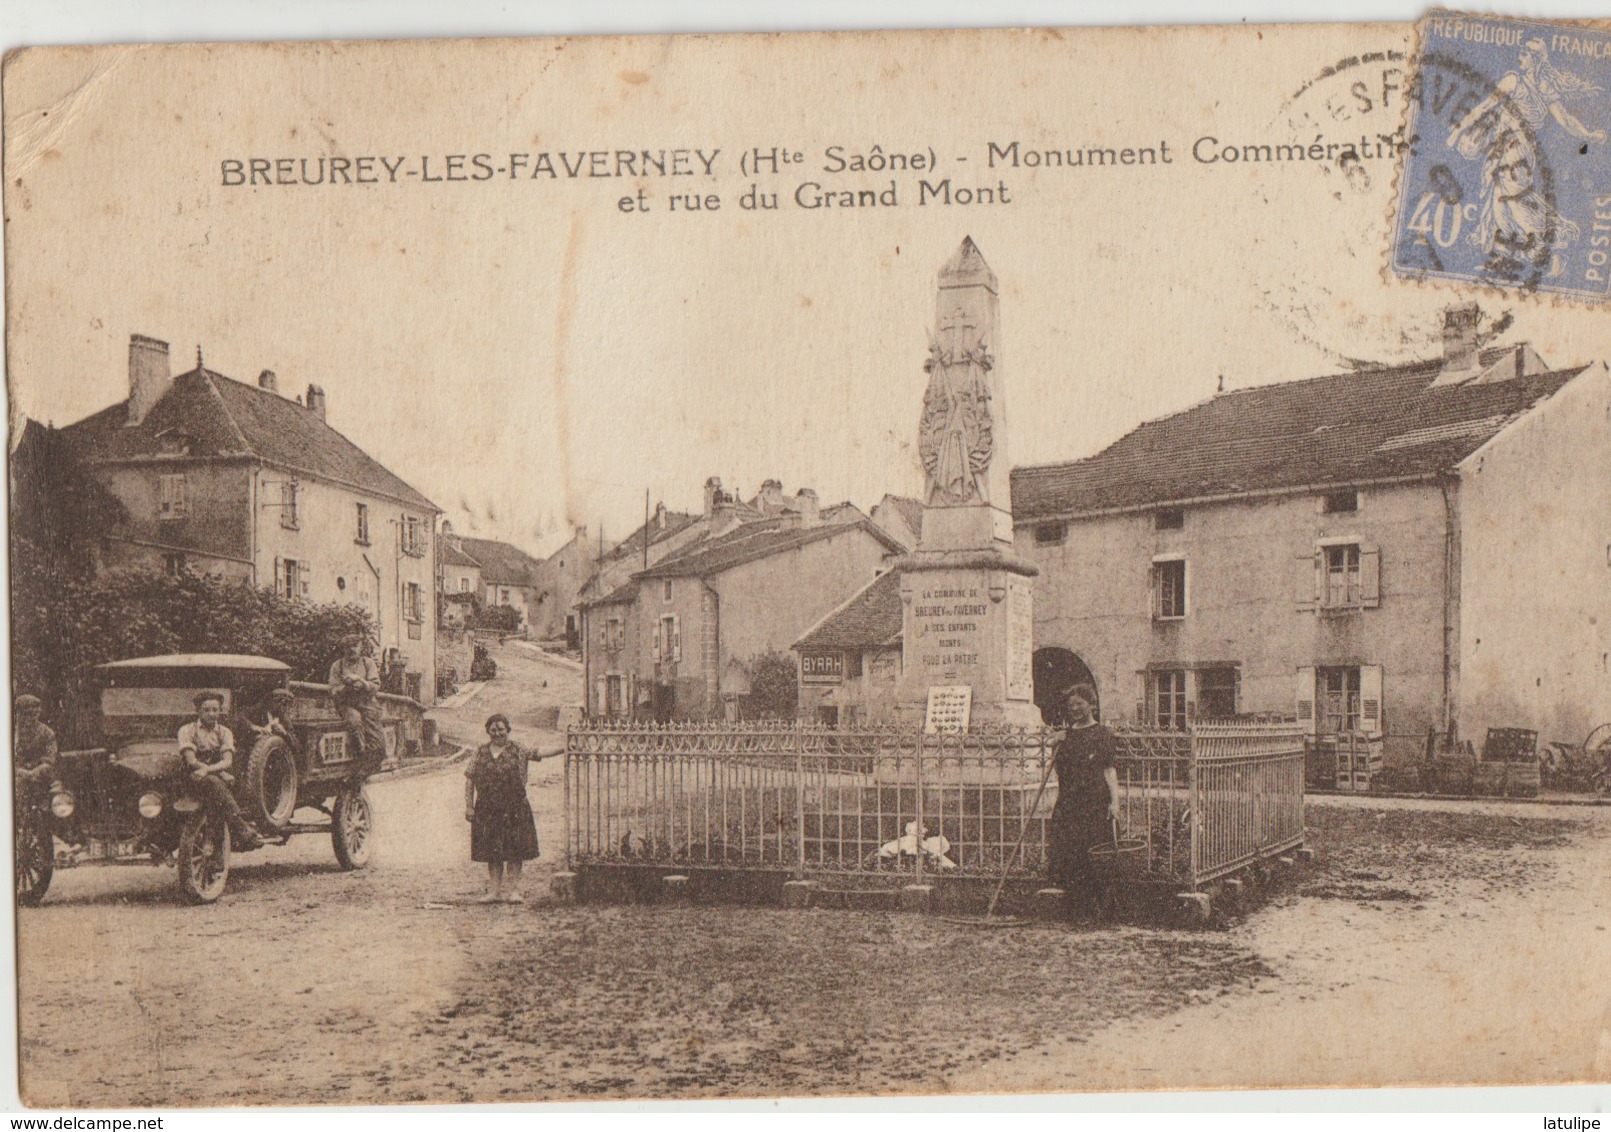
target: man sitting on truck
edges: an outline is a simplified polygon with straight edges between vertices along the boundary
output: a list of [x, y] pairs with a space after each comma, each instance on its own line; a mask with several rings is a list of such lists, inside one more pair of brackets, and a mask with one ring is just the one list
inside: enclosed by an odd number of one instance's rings
[[296, 747], [295, 736], [288, 722], [295, 695], [287, 688], [275, 688], [267, 700], [254, 711], [245, 711], [238, 717], [239, 721], [250, 734], [254, 743], [258, 739], [268, 735], [278, 736], [294, 751]]
[[224, 815], [231, 831], [235, 849], [246, 850], [261, 848], [263, 840], [244, 819], [228, 784], [227, 773], [233, 765], [235, 750], [234, 735], [220, 721], [224, 696], [215, 692], [201, 692], [194, 699], [199, 718], [182, 726], [177, 736], [182, 758], [214, 811]]
[[345, 652], [331, 665], [328, 682], [331, 686], [336, 709], [343, 717], [362, 757], [376, 757], [384, 754], [384, 744], [377, 693], [380, 689], [380, 673], [374, 661], [362, 652], [363, 637], [354, 635], [347, 640]]

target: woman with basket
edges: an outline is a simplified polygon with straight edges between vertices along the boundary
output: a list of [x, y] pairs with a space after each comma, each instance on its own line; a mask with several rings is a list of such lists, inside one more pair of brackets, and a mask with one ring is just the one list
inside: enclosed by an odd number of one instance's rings
[[1098, 876], [1090, 849], [1111, 843], [1118, 818], [1118, 789], [1114, 733], [1095, 720], [1096, 691], [1083, 683], [1066, 693], [1066, 733], [1053, 752], [1058, 784], [1058, 794], [1048, 827], [1048, 870], [1051, 880], [1063, 887], [1070, 916], [1089, 918], [1099, 913], [1104, 878]]

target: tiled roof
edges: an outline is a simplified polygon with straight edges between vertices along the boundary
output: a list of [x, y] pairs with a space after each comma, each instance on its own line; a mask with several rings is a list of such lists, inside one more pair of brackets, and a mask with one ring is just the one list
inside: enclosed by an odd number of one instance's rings
[[351, 442], [313, 411], [293, 400], [199, 367], [175, 378], [171, 387], [138, 425], [127, 426], [127, 401], [121, 402], [67, 427], [63, 432], [85, 459], [121, 461], [182, 454], [197, 457], [250, 457], [434, 513], [441, 509]]
[[535, 584], [538, 562], [524, 551], [507, 543], [491, 540], [464, 537], [460, 540], [463, 550], [481, 566], [483, 582], [500, 585], [530, 586]]
[[443, 539], [443, 565], [451, 565], [480, 568], [482, 564], [458, 547], [454, 539]]
[[906, 549], [868, 520], [802, 527], [787, 519], [750, 521], [717, 539], [702, 541], [669, 556], [634, 577], [649, 578], [712, 575], [755, 560], [858, 529], [864, 530], [894, 553]]
[[886, 647], [899, 643], [903, 629], [903, 615], [898, 572], [891, 570], [881, 575], [823, 618], [791, 647], [797, 651], [854, 651]]
[[1428, 363], [1321, 377], [1225, 393], [1175, 415], [1146, 423], [1095, 456], [1070, 463], [1015, 468], [1010, 476], [1014, 516], [1021, 521], [1264, 491], [1432, 475], [1449, 471], [1514, 418], [1550, 396], [1587, 367], [1515, 375], [1534, 354], [1524, 345], [1483, 352], [1484, 377], [1460, 384], [1435, 384], [1441, 365]]
[[[666, 526], [662, 528], [655, 526], [652, 521], [649, 529], [650, 547], [674, 535], [703, 519], [703, 515], [671, 511], [666, 511], [664, 515]], [[641, 557], [644, 547], [645, 527], [641, 526], [606, 554], [606, 560], [614, 561], [624, 557], [635, 556]]]

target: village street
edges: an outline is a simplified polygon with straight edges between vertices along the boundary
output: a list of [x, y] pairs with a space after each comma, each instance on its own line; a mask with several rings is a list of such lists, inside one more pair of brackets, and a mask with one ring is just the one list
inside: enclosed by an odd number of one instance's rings
[[[23, 1098], [39, 1106], [232, 1105], [297, 1099], [352, 1103], [881, 1092], [958, 1092], [1201, 1085], [1604, 1080], [1611, 1072], [1606, 975], [1611, 957], [1611, 808], [1317, 798], [1307, 812], [1320, 862], [1227, 930], [1077, 929], [1045, 924], [985, 931], [919, 915], [769, 908], [552, 906], [546, 893], [561, 850], [561, 760], [536, 765], [532, 789], [545, 856], [529, 874], [527, 906], [478, 907], [457, 767], [371, 785], [380, 830], [376, 861], [366, 872], [340, 873], [323, 836], [243, 858], [223, 902], [203, 909], [182, 905], [168, 869], [86, 869], [60, 874], [43, 908], [20, 910]], [[515, 644], [497, 651], [501, 676], [459, 709], [466, 721], [505, 709], [533, 745], [514, 691], [563, 667]]]

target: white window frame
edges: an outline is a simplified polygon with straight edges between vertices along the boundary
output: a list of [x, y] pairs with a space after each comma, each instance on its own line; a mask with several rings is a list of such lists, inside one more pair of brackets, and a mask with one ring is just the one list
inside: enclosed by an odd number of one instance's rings
[[[1156, 728], [1174, 731], [1188, 729], [1193, 717], [1189, 673], [1185, 668], [1167, 669], [1149, 670], [1145, 675], [1146, 708], [1149, 722]], [[1173, 686], [1166, 692], [1162, 686], [1164, 676], [1168, 678], [1172, 686], [1178, 677], [1178, 688]], [[1161, 700], [1165, 694], [1172, 699], [1167, 711], [1161, 709]], [[1179, 727], [1173, 726], [1178, 719]]]
[[158, 496], [158, 520], [178, 520], [188, 516], [189, 504], [188, 481], [185, 473], [163, 473], [159, 475]]
[[[1316, 539], [1310, 555], [1299, 555], [1299, 591], [1297, 604], [1300, 610], [1314, 609], [1324, 613], [1339, 613], [1380, 607], [1382, 594], [1381, 575], [1382, 552], [1379, 547], [1359, 535], [1350, 534]], [[1352, 586], [1352, 601], [1345, 565], [1342, 601], [1331, 601], [1332, 593], [1330, 557], [1333, 551], [1350, 546], [1356, 548], [1358, 562], [1356, 580]], [[1310, 563], [1308, 572], [1302, 564], [1306, 558]], [[1306, 576], [1312, 577], [1307, 586], [1304, 581]]]
[[[1149, 572], [1151, 611], [1153, 621], [1172, 622], [1184, 620], [1191, 613], [1190, 589], [1190, 567], [1186, 554], [1164, 554], [1152, 557]], [[1180, 614], [1163, 614], [1162, 573], [1158, 567], [1180, 562]]]
[[308, 561], [285, 557], [278, 557], [275, 562], [275, 573], [274, 590], [279, 596], [290, 599], [307, 599], [310, 593], [310, 571]]
[[423, 622], [423, 591], [418, 582], [404, 582], [404, 616], [407, 621], [418, 624]]
[[370, 523], [369, 504], [362, 502], [356, 502], [356, 523], [355, 542], [359, 545], [367, 546], [371, 545], [370, 534]]

